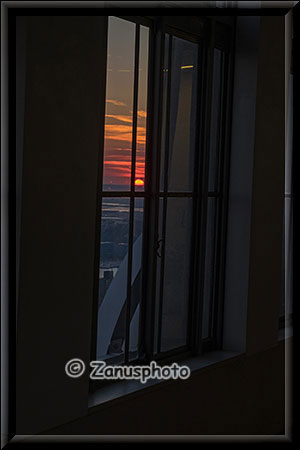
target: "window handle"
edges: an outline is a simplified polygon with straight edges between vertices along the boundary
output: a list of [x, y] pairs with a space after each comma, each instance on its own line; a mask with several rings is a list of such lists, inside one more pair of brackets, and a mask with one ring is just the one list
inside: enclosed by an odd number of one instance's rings
[[161, 239], [157, 241], [156, 252], [157, 257], [161, 258], [161, 254], [159, 252], [160, 247], [161, 243], [163, 240], [164, 239]]

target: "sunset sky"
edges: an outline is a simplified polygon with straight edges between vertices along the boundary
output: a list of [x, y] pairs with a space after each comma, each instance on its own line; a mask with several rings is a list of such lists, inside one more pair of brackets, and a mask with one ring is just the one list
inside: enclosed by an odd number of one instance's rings
[[[116, 185], [122, 185], [122, 190], [130, 187], [131, 165], [132, 129], [133, 99], [134, 65], [135, 33], [135, 24], [115, 17], [109, 17], [108, 49], [105, 128], [103, 184], [112, 187]], [[148, 52], [148, 28], [140, 26], [140, 50], [139, 73], [138, 106], [137, 139], [136, 165], [135, 178], [144, 180], [146, 131]]]

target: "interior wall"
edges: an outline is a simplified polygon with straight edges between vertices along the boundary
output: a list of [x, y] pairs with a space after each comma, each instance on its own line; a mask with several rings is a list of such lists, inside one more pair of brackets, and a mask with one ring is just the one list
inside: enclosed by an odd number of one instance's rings
[[25, 83], [26, 69], [25, 64], [26, 56], [26, 17], [16, 17], [16, 285], [17, 299], [18, 301], [19, 278], [20, 258], [19, 260], [20, 252], [21, 213], [22, 189], [23, 148], [24, 142], [24, 118], [25, 96]]
[[[64, 367], [69, 358], [78, 357], [88, 362], [90, 357], [94, 261], [94, 248], [99, 147], [103, 136], [101, 126], [104, 106], [105, 50], [106, 23], [103, 17], [54, 17], [29, 18], [26, 67], [26, 102], [25, 109], [19, 303], [18, 314], [17, 361], [17, 434], [51, 433], [60, 434], [274, 434], [282, 432], [284, 425], [284, 342], [274, 341], [276, 301], [274, 308], [273, 297], [277, 292], [262, 287], [263, 271], [271, 267], [268, 277], [269, 288], [278, 263], [277, 238], [281, 246], [280, 226], [272, 221], [279, 218], [278, 189], [275, 181], [281, 180], [280, 162], [285, 148], [272, 137], [281, 111], [280, 100], [272, 110], [272, 97], [268, 84], [272, 63], [281, 72], [282, 61], [278, 56], [260, 60], [256, 114], [261, 118], [256, 122], [255, 161], [253, 168], [254, 198], [251, 228], [251, 286], [248, 301], [247, 343], [249, 354], [199, 371], [185, 382], [172, 382], [88, 411], [88, 378], [69, 379], [65, 374]], [[259, 51], [266, 51], [271, 42], [280, 45], [283, 17], [262, 17]], [[260, 198], [267, 182], [271, 183], [268, 189], [268, 210], [264, 212], [265, 203]], [[264, 239], [268, 224], [271, 228], [275, 250]], [[281, 75], [275, 75], [272, 82], [273, 89], [281, 89]], [[256, 332], [256, 321], [261, 313], [261, 318]], [[271, 316], [267, 317], [267, 307], [272, 309]], [[263, 345], [256, 345], [258, 339], [263, 339]]]
[[20, 265], [20, 282], [19, 295], [16, 363], [17, 373], [16, 398], [17, 434], [32, 434], [83, 415], [87, 413], [88, 377], [84, 376], [79, 380], [68, 378], [65, 372], [65, 363], [76, 356], [88, 362], [90, 356], [94, 266], [96, 205], [99, 151], [102, 140], [105, 93], [106, 21], [105, 17], [81, 16], [28, 16], [26, 63], [26, 102], [25, 106]]
[[159, 434], [174, 435], [178, 434], [201, 435], [257, 435], [273, 435], [281, 433], [284, 429], [285, 406], [284, 387], [284, 340], [276, 346], [264, 352], [236, 358], [198, 371], [185, 381], [175, 381], [149, 389], [139, 395], [133, 395], [110, 404], [89, 409], [89, 415], [73, 422], [46, 432], [43, 434], [63, 435], [84, 434], [97, 435], [140, 435]]
[[254, 171], [252, 193], [251, 226], [249, 272], [249, 286], [247, 316], [247, 352], [255, 352], [266, 349], [276, 343], [278, 336], [278, 322], [280, 307], [282, 251], [284, 204], [285, 145], [285, 16], [265, 16], [261, 18], [260, 43], [258, 63], [257, 96], [254, 153]]

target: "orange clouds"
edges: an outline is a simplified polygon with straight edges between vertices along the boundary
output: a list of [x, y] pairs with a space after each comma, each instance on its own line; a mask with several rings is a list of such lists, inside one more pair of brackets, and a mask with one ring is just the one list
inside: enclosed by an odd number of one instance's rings
[[141, 117], [146, 118], [147, 116], [147, 112], [142, 110], [139, 110], [138, 112], [138, 116]]
[[[106, 114], [105, 129], [104, 167], [104, 184], [128, 184], [131, 174], [131, 158], [132, 136], [132, 115], [118, 114]], [[138, 113], [138, 121], [136, 142], [137, 144], [136, 161], [135, 174], [137, 178], [143, 179], [145, 170], [145, 155], [146, 133], [146, 111], [139, 110]], [[113, 104], [122, 103], [114, 100], [107, 100]]]
[[[105, 140], [126, 141], [131, 147], [132, 132], [132, 128], [131, 126], [123, 125], [116, 125], [106, 124], [105, 127]], [[144, 127], [137, 127], [137, 144], [145, 144], [146, 140], [146, 131]]]
[[132, 124], [132, 120], [130, 116], [126, 115], [112, 115], [106, 114], [106, 119], [115, 119], [115, 120], [127, 123]]
[[127, 105], [123, 102], [118, 101], [116, 100], [110, 99], [106, 99], [106, 103], [110, 103], [116, 106], [125, 106]]

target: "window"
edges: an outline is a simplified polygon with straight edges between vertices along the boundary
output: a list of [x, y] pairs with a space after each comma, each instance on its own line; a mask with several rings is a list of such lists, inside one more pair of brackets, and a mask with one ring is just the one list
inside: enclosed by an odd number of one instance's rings
[[109, 17], [108, 29], [107, 79], [106, 94], [105, 133], [103, 171], [100, 258], [97, 360], [109, 359], [121, 363], [137, 356], [141, 294], [141, 265], [145, 188], [144, 190], [147, 109], [149, 28], [116, 17]]
[[105, 130], [99, 227], [97, 250], [99, 274], [97, 285], [97, 323], [95, 327], [95, 350], [93, 358], [119, 364], [140, 361], [161, 360], [171, 356], [193, 354], [220, 347], [222, 326], [222, 287], [226, 230], [226, 207], [229, 127], [230, 119], [231, 27], [217, 22], [214, 26], [209, 20], [180, 21], [175, 17], [157, 19], [108, 17], [108, 26]]

